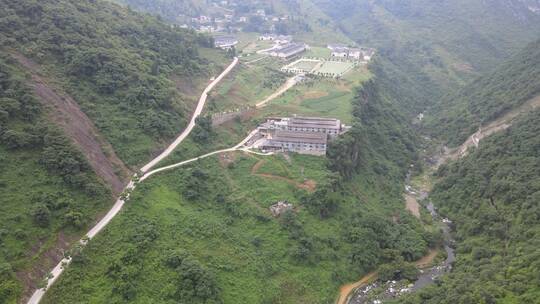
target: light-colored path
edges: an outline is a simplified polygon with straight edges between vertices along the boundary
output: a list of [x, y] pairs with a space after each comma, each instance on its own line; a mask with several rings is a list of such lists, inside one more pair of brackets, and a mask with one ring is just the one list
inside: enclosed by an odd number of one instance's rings
[[[208, 85], [200, 97], [198, 105], [188, 126], [172, 144], [162, 153], [141, 169], [142, 172], [146, 172], [166, 157], [188, 136], [195, 125], [195, 120], [201, 113], [205, 104], [209, 92], [235, 67], [239, 59], [235, 57], [232, 63], [215, 79]], [[120, 196], [109, 211], [85, 236], [79, 243], [85, 245], [89, 239], [91, 239], [106, 227], [106, 226], [121, 210], [125, 203], [124, 199]], [[53, 268], [47, 281], [47, 287], [35, 291], [27, 303], [30, 304], [38, 304], [46, 293], [46, 289], [54, 283], [62, 273], [67, 265], [71, 262], [71, 259], [66, 258], [62, 260]], [[255, 132], [253, 132], [238, 145], [232, 148], [213, 152], [191, 160], [186, 161], [181, 165], [222, 152], [239, 150]], [[136, 185], [133, 179], [125, 188], [124, 193], [128, 193], [134, 189]], [[159, 169], [151, 172], [154, 174], [163, 170]], [[146, 173], [143, 177], [147, 175], [151, 176]]]
[[454, 149], [446, 151], [446, 153], [439, 158], [436, 168], [450, 160], [455, 160], [467, 155], [472, 148], [477, 147], [482, 139], [496, 133], [504, 130], [511, 126], [514, 119], [523, 114], [525, 114], [540, 108], [540, 95], [529, 100], [522, 105], [500, 117], [480, 127], [478, 131], [473, 134], [460, 146]]
[[336, 300], [336, 304], [347, 304], [348, 302], [349, 297], [353, 291], [362, 286], [368, 283], [373, 280], [377, 277], [377, 272], [371, 272], [362, 278], [358, 281], [354, 283], [343, 285], [340, 289], [340, 293], [338, 299]]
[[260, 153], [252, 151], [245, 147], [244, 146], [249, 140], [252, 137], [259, 131], [256, 129], [250, 133], [247, 137], [234, 147], [220, 150], [211, 152], [198, 157], [187, 160], [177, 163], [163, 167], [150, 171], [146, 173], [140, 178], [140, 182], [144, 181], [151, 176], [157, 173], [169, 170], [186, 165], [193, 162], [212, 156], [217, 154], [235, 151], [244, 151], [248, 153], [251, 153], [259, 155], [271, 155], [271, 153]]
[[216, 78], [206, 87], [201, 96], [191, 120], [186, 128], [162, 153], [140, 169], [144, 173], [149, 170], [162, 160], [172, 153], [177, 146], [188, 136], [194, 127], [196, 119], [201, 113], [207, 100], [208, 94], [236, 65], [238, 63], [238, 59], [239, 58], [235, 57], [232, 63]]
[[267, 103], [280, 96], [299, 82], [299, 76], [295, 76], [288, 79], [285, 84], [284, 84], [275, 92], [262, 101], [256, 104], [256, 108], [260, 108], [264, 107]]

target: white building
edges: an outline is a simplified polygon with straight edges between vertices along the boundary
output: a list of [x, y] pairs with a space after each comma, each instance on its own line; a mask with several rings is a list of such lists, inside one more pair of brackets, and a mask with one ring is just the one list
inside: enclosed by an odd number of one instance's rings
[[275, 34], [271, 34], [265, 33], [267, 34], [264, 34], [260, 36], [259, 36], [258, 40], [267, 41], [273, 41], [275, 40], [277, 36]]
[[333, 49], [331, 55], [332, 57], [345, 58], [349, 56], [349, 49], [346, 47], [338, 47]]
[[230, 49], [234, 47], [238, 42], [237, 38], [229, 36], [220, 36], [214, 38], [214, 46], [217, 48], [226, 49]]

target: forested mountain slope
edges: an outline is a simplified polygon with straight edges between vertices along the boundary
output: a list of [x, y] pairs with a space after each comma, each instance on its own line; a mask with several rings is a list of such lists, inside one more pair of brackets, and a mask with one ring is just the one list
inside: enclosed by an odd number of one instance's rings
[[438, 180], [431, 195], [433, 202], [440, 207], [440, 213], [454, 221], [457, 249], [457, 262], [452, 272], [441, 279], [440, 283], [430, 287], [401, 302], [408, 303], [537, 303], [540, 296], [540, 254], [538, 250], [540, 245], [540, 112], [538, 110], [522, 118], [507, 130], [483, 140], [478, 149], [465, 158], [447, 166], [441, 167], [437, 174]]
[[[367, 1], [363, 0], [348, 0], [338, 1], [314, 0], [314, 2], [338, 22], [344, 32], [359, 43], [376, 47], [381, 55], [389, 59], [398, 71], [405, 74], [417, 84], [422, 94], [428, 97], [437, 98], [480, 74], [491, 70], [502, 60], [517, 52], [540, 35], [540, 15], [531, 11], [523, 2], [515, 0], [495, 0], [491, 1], [473, 0], [447, 0], [441, 1], [419, 0], [406, 1], [384, 0]], [[418, 109], [432, 102], [431, 98], [413, 108]]]
[[60, 0], [28, 1], [1, 1], [0, 6], [0, 40], [5, 50], [20, 53], [36, 61], [44, 71], [45, 75], [67, 92], [93, 121], [106, 139], [110, 142], [122, 160], [132, 167], [148, 159], [160, 143], [169, 139], [181, 129], [187, 120], [188, 110], [196, 99], [176, 89], [191, 85], [190, 79], [196, 84], [198, 79], [207, 79], [211, 68], [208, 61], [199, 55], [199, 47], [210, 45], [207, 39], [192, 32], [174, 28], [151, 17], [138, 14], [106, 1], [70, 1]]
[[95, 220], [113, 201], [113, 194], [119, 194], [130, 173], [114, 153], [133, 168], [148, 158], [183, 127], [200, 92], [198, 88], [222, 63], [215, 64], [202, 57], [208, 56], [224, 59], [213, 50], [205, 49], [210, 41], [192, 32], [174, 29], [152, 17], [141, 15], [105, 1], [30, 0], [16, 1], [0, 1], [0, 170], [0, 303], [15, 303], [35, 289], [46, 273], [63, 257], [63, 253]]
[[448, 142], [452, 145], [460, 144], [481, 126], [520, 106], [531, 99], [540, 95], [540, 40], [529, 45], [510, 60], [500, 65], [495, 71], [477, 79], [455, 93], [447, 95], [430, 110], [426, 125], [426, 130], [435, 136]]
[[151, 1], [141, 0], [111, 0], [121, 4], [127, 5], [133, 9], [146, 12], [160, 16], [166, 20], [175, 23], [184, 23], [185, 21], [190, 19], [190, 16], [196, 16], [200, 14], [208, 14], [211, 8], [211, 6], [207, 4], [207, 1], [201, 0], [155, 0]]
[[95, 175], [84, 156], [72, 143], [57, 126], [49, 121], [45, 109], [26, 82], [31, 77], [21, 69], [17, 61], [8, 54], [1, 54], [0, 59], [0, 189], [1, 193], [0, 198], [0, 303], [16, 303], [25, 289], [35, 288], [50, 266], [62, 258], [63, 251], [92, 222], [96, 213], [106, 208], [112, 199], [110, 189], [111, 185], [106, 185]]

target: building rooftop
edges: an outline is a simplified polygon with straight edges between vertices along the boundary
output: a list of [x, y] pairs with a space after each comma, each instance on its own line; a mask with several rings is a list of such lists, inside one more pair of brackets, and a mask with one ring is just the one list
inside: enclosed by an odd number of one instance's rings
[[302, 143], [323, 144], [327, 144], [327, 136], [325, 133], [307, 132], [302, 132], [280, 131], [275, 131], [270, 140], [276, 141], [293, 142]]
[[329, 118], [307, 117], [292, 117], [289, 121], [289, 126], [294, 127], [320, 128], [341, 129], [341, 124], [340, 120]]
[[214, 45], [218, 47], [221, 46], [231, 46], [237, 44], [238, 42], [237, 38], [229, 36], [217, 36], [219, 37], [214, 37]]
[[327, 48], [332, 49], [332, 50], [338, 48], [344, 48], [348, 47], [344, 44], [337, 43], [335, 44], [328, 44]]
[[290, 44], [284, 45], [283, 47], [276, 49], [276, 52], [286, 54], [292, 53], [298, 51], [305, 49], [305, 45], [301, 44], [292, 43]]

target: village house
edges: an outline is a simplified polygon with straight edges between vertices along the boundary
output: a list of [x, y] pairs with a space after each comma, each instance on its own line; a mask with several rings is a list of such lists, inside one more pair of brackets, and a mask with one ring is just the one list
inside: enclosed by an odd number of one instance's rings
[[259, 36], [258, 39], [258, 40], [265, 41], [271, 41], [275, 40], [277, 36], [274, 34], [266, 33], [264, 34]]
[[331, 50], [331, 57], [340, 58], [347, 58], [351, 59], [358, 60], [370, 61], [376, 50], [369, 48], [362, 47], [360, 48], [351, 48], [341, 44], [330, 44], [326, 47]]
[[306, 44], [300, 43], [288, 43], [272, 50], [269, 54], [271, 56], [287, 59], [292, 57], [305, 51], [308, 47]]
[[238, 42], [237, 38], [230, 36], [219, 36], [214, 38], [214, 46], [217, 48], [226, 49], [230, 49], [234, 47]]
[[363, 59], [363, 51], [360, 49], [356, 48], [352, 48], [348, 50], [348, 57], [353, 58], [358, 60]]
[[349, 49], [346, 47], [337, 47], [332, 50], [331, 55], [332, 57], [345, 58], [349, 56]]

